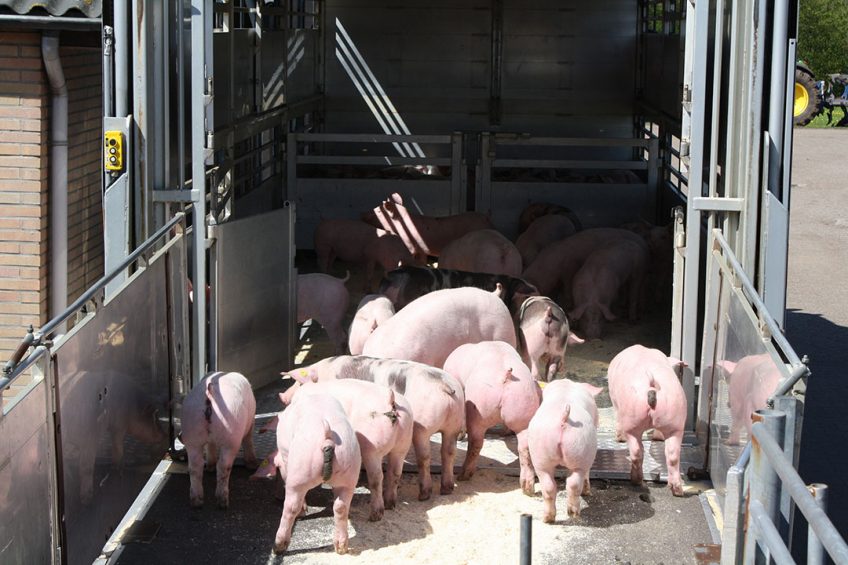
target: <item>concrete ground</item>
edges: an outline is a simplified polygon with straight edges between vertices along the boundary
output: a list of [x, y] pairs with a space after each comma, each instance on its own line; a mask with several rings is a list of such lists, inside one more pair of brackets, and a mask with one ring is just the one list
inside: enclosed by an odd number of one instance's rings
[[805, 416], [800, 457], [800, 473], [805, 482], [823, 482], [829, 484], [829, 514], [843, 537], [848, 537], [848, 458], [845, 439], [848, 435], [848, 420], [845, 416], [848, 393], [848, 259], [848, 183], [846, 161], [848, 128], [809, 129], [797, 127], [794, 132], [792, 187], [790, 210], [790, 242], [787, 297], [786, 327], [788, 338], [798, 353], [809, 355], [812, 374], [808, 381]]

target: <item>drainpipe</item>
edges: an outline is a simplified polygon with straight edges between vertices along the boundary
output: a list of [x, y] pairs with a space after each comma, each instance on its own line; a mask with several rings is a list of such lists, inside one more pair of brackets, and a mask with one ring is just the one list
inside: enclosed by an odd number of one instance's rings
[[[49, 195], [50, 217], [50, 267], [49, 274], [50, 318], [58, 316], [67, 308], [68, 278], [68, 205], [67, 181], [68, 131], [68, 93], [59, 55], [59, 37], [57, 33], [44, 32], [42, 36], [42, 55], [52, 94], [51, 99], [49, 157], [50, 176]], [[63, 323], [56, 330], [57, 335], [65, 333], [67, 324]]]

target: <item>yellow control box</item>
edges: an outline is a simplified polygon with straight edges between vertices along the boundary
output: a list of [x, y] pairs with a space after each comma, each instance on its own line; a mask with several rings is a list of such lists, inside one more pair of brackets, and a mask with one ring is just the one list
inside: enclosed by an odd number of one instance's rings
[[106, 131], [104, 135], [105, 151], [105, 169], [108, 171], [120, 171], [123, 167], [123, 136], [121, 131]]

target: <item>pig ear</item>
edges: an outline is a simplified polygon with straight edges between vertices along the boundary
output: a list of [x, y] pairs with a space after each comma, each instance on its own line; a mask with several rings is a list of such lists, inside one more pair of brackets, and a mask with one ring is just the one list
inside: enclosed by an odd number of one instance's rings
[[277, 466], [275, 460], [278, 454], [278, 450], [276, 450], [269, 454], [267, 458], [263, 460], [260, 466], [254, 474], [249, 478], [252, 480], [273, 479], [276, 475], [277, 471]]
[[585, 343], [585, 340], [574, 333], [573, 332], [569, 332], [568, 340], [567, 343], [571, 345], [577, 344], [581, 344]]
[[556, 361], [549, 364], [546, 376], [546, 382], [549, 382], [553, 380], [555, 375], [559, 368], [560, 362]]
[[581, 383], [584, 387], [592, 396], [596, 396], [602, 392], [603, 388], [592, 385], [589, 383]]
[[401, 195], [398, 193], [394, 193], [390, 196], [391, 200], [395, 202], [396, 204], [403, 205], [403, 201]]
[[288, 372], [280, 372], [279, 374], [281, 375], [283, 381], [284, 380], [294, 380], [294, 377]]
[[612, 313], [607, 305], [600, 303], [598, 305], [601, 312], [607, 321], [613, 322], [617, 317]]
[[498, 282], [494, 291], [493, 292], [498, 298], [502, 298], [504, 294], [504, 290], [503, 285], [499, 282]]
[[288, 391], [279, 393], [278, 397], [280, 401], [284, 406], [288, 406], [291, 402], [293, 395], [293, 391], [289, 390]]

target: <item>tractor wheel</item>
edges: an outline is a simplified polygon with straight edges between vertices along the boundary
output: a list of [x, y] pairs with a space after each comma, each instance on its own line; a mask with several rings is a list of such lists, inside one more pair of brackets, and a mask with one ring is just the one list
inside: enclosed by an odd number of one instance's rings
[[815, 81], [812, 75], [806, 71], [800, 68], [796, 68], [795, 74], [793, 116], [793, 123], [797, 126], [804, 126], [814, 119], [819, 113], [822, 107], [822, 96], [820, 91], [816, 87]]

